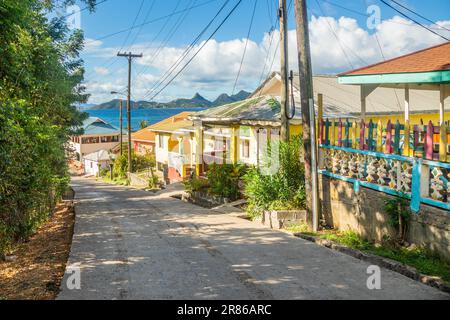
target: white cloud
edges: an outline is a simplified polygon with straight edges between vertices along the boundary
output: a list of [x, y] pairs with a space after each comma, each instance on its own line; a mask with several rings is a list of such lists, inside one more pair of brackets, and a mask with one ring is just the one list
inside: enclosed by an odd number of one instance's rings
[[109, 74], [109, 70], [108, 68], [100, 67], [95, 67], [94, 70], [96, 74], [104, 76], [104, 75], [108, 75]]
[[[397, 16], [382, 22], [377, 28], [374, 33], [370, 33], [354, 19], [346, 17], [335, 18], [313, 16], [310, 23], [310, 35], [313, 69], [316, 74], [337, 73], [383, 60], [380, 48], [386, 60], [443, 42], [444, 40], [410, 21]], [[157, 99], [162, 101], [176, 97], [189, 97], [197, 91], [211, 99], [224, 92], [231, 92], [240, 64], [246, 40], [238, 39], [218, 42], [213, 38], [203, 49], [192, 62], [170, 86]], [[141, 43], [130, 48], [134, 52], [143, 52], [144, 58], [135, 60], [135, 74], [141, 74], [133, 80], [133, 95], [140, 100], [184, 52], [185, 47], [164, 47], [157, 50], [158, 44]], [[280, 68], [279, 50], [275, 53], [279, 39], [279, 31], [272, 34], [265, 34], [260, 42], [249, 41], [237, 89], [254, 90], [258, 84], [265, 68], [264, 76]], [[113, 57], [119, 48], [101, 48], [101, 43], [91, 42], [86, 54], [95, 57]], [[296, 30], [289, 30], [289, 60], [291, 69], [297, 70]], [[111, 71], [110, 80], [114, 75], [114, 81], [109, 81], [116, 86], [120, 83], [122, 88], [126, 83], [126, 72]], [[96, 100], [103, 95], [99, 90], [105, 89], [100, 85], [88, 83], [87, 87]], [[436, 31], [450, 38], [450, 32], [443, 29]], [[441, 21], [437, 24], [450, 28], [450, 21]], [[194, 48], [184, 61], [190, 58], [203, 43]], [[181, 69], [179, 67], [174, 70], [173, 75]], [[94, 70], [99, 73], [105, 70]], [[435, 24], [432, 28], [439, 28]]]

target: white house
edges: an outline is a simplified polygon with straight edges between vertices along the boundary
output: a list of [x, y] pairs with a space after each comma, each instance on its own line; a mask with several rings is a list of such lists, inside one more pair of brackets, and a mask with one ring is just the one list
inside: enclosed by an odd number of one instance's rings
[[114, 155], [106, 150], [101, 150], [84, 156], [83, 162], [86, 175], [98, 176], [101, 169], [109, 168], [109, 165], [113, 163], [114, 159]]
[[100, 118], [91, 117], [84, 121], [82, 129], [83, 129], [83, 134], [78, 136], [73, 136], [69, 142], [71, 148], [75, 153], [77, 160], [83, 162], [84, 157], [89, 154], [102, 150], [110, 151], [119, 145], [120, 130]]

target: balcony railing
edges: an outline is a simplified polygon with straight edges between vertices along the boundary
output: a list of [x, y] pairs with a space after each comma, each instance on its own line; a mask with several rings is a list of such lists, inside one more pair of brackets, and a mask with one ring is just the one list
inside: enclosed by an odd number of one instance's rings
[[174, 152], [169, 152], [168, 157], [168, 166], [174, 168], [179, 172], [181, 176], [183, 173], [184, 166], [190, 164], [190, 159], [188, 155], [184, 155]]
[[[426, 126], [415, 126], [411, 128], [407, 125], [402, 125], [398, 122], [393, 126], [390, 122], [384, 129], [381, 124], [365, 123], [334, 121], [325, 120], [321, 122], [319, 130], [320, 154], [320, 174], [353, 183], [356, 193], [362, 186], [388, 194], [405, 197], [411, 200], [411, 209], [415, 212], [419, 212], [421, 204], [425, 204], [445, 209], [450, 211], [450, 168], [447, 139], [448, 135], [448, 129], [445, 124], [441, 127], [434, 127], [431, 122]], [[442, 136], [439, 132], [446, 132]]]

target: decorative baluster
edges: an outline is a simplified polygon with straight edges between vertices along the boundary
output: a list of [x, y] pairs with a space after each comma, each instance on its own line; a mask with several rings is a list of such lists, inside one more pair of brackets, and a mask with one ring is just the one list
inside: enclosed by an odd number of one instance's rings
[[377, 181], [378, 177], [378, 174], [377, 176], [379, 162], [378, 162], [377, 158], [370, 156], [368, 156], [367, 159], [368, 164], [367, 167], [367, 175], [366, 180], [370, 183]]
[[377, 142], [376, 149], [378, 152], [382, 152], [383, 150], [383, 145], [382, 141], [383, 137], [383, 128], [381, 120], [379, 120], [377, 127], [377, 139], [376, 144]]
[[404, 192], [411, 192], [412, 178], [412, 174], [413, 168], [411, 164], [407, 162], [404, 162], [401, 166], [400, 180], [399, 185], [399, 191]]
[[401, 125], [398, 119], [395, 125], [395, 136], [393, 148], [394, 148], [394, 153], [400, 155], [401, 153], [400, 145], [401, 129]]
[[329, 146], [330, 144], [330, 128], [331, 124], [329, 120], [330, 119], [326, 119], [325, 126], [325, 136], [324, 141], [325, 145]]
[[448, 143], [447, 126], [445, 123], [443, 123], [440, 128], [440, 132], [439, 151], [439, 160], [443, 162], [446, 162], [447, 160], [447, 147]]
[[334, 146], [336, 145], [336, 126], [335, 119], [332, 119], [331, 137], [331, 145]]
[[429, 124], [428, 124], [426, 132], [425, 147], [425, 153], [426, 159], [431, 160], [433, 160], [434, 149], [433, 145], [434, 127], [432, 121], [430, 120]]
[[353, 149], [356, 149], [357, 147], [357, 124], [356, 119], [352, 124], [352, 130], [351, 145]]
[[388, 175], [386, 159], [380, 159], [379, 161], [379, 165], [377, 171], [378, 178], [377, 183], [380, 185], [385, 185], [386, 183], [386, 179]]
[[359, 144], [360, 150], [365, 150], [366, 148], [365, 141], [365, 137], [366, 125], [364, 121], [365, 120], [361, 120], [360, 129], [360, 142]]
[[415, 125], [413, 129], [414, 131], [413, 136], [414, 134], [413, 149], [413, 156], [416, 156], [416, 153], [420, 151], [419, 145], [420, 143], [420, 130], [418, 125]]
[[341, 153], [340, 151], [335, 151], [334, 153], [333, 151], [332, 164], [332, 172], [336, 174], [340, 174], [341, 167], [340, 163]]
[[444, 174], [441, 168], [435, 167], [431, 172], [432, 176], [433, 176], [431, 180], [430, 181], [430, 189], [431, 194], [430, 195], [432, 199], [439, 201], [443, 201], [444, 199], [444, 193], [446, 193], [446, 185], [442, 179], [441, 179], [444, 175]]
[[410, 151], [410, 123], [408, 119], [406, 122], [405, 120], [404, 135], [404, 140], [403, 151], [403, 155], [408, 157], [411, 156]]
[[374, 137], [374, 125], [372, 120], [371, 119], [368, 125], [368, 150], [371, 151], [375, 151], [374, 144], [375, 144]]
[[319, 123], [319, 145], [323, 145], [324, 143], [324, 128], [325, 124], [322, 118], [321, 120], [320, 118]]
[[385, 152], [385, 153], [390, 154], [394, 153], [393, 152], [392, 141], [392, 128], [393, 126], [390, 120], [389, 120], [387, 125], [386, 132]]
[[345, 133], [344, 146], [347, 148], [351, 147], [350, 146], [350, 128], [351, 124], [347, 118], [345, 125]]
[[342, 119], [339, 119], [338, 130], [338, 146], [341, 147], [343, 146], [343, 140], [342, 142], [343, 136], [343, 126]]

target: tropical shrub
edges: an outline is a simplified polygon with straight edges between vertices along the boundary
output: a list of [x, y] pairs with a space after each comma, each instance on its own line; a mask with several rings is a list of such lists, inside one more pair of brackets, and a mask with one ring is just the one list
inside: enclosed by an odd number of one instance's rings
[[208, 167], [207, 175], [209, 186], [209, 192], [214, 195], [215, 195], [232, 200], [237, 200], [241, 196], [240, 192], [239, 183], [242, 177], [246, 171], [246, 166], [239, 164], [218, 164], [214, 163]]
[[185, 187], [186, 191], [191, 192], [207, 192], [210, 187], [208, 180], [196, 177], [194, 177], [190, 179], [183, 182]]
[[206, 193], [228, 199], [232, 201], [239, 199], [241, 196], [240, 186], [242, 178], [246, 172], [247, 169], [245, 165], [239, 164], [215, 164], [215, 163], [208, 166], [208, 170], [206, 174], [207, 179], [203, 178], [194, 177], [184, 182], [186, 191], [191, 192], [206, 192]]
[[281, 142], [278, 146], [279, 154], [279, 165], [277, 171], [267, 175], [264, 170], [257, 168], [251, 168], [244, 177], [245, 186], [244, 193], [248, 202], [248, 206], [247, 211], [252, 218], [259, 215], [265, 210], [287, 210], [300, 209], [304, 208], [306, 197], [304, 183], [304, 165], [301, 161], [301, 138], [297, 136], [292, 138], [290, 142], [286, 143]]
[[[153, 155], [145, 155], [145, 156], [134, 153], [132, 153], [132, 164], [133, 172], [138, 172], [146, 170], [153, 169], [156, 165], [155, 159]], [[126, 150], [123, 155], [119, 156], [115, 159], [113, 169], [113, 173], [114, 177], [121, 179], [127, 178], [128, 166], [128, 154]]]
[[405, 242], [410, 221], [411, 217], [411, 212], [409, 202], [404, 195], [400, 197], [390, 198], [386, 198], [384, 202], [384, 208], [389, 217], [389, 223], [397, 232], [397, 240], [401, 243]]

